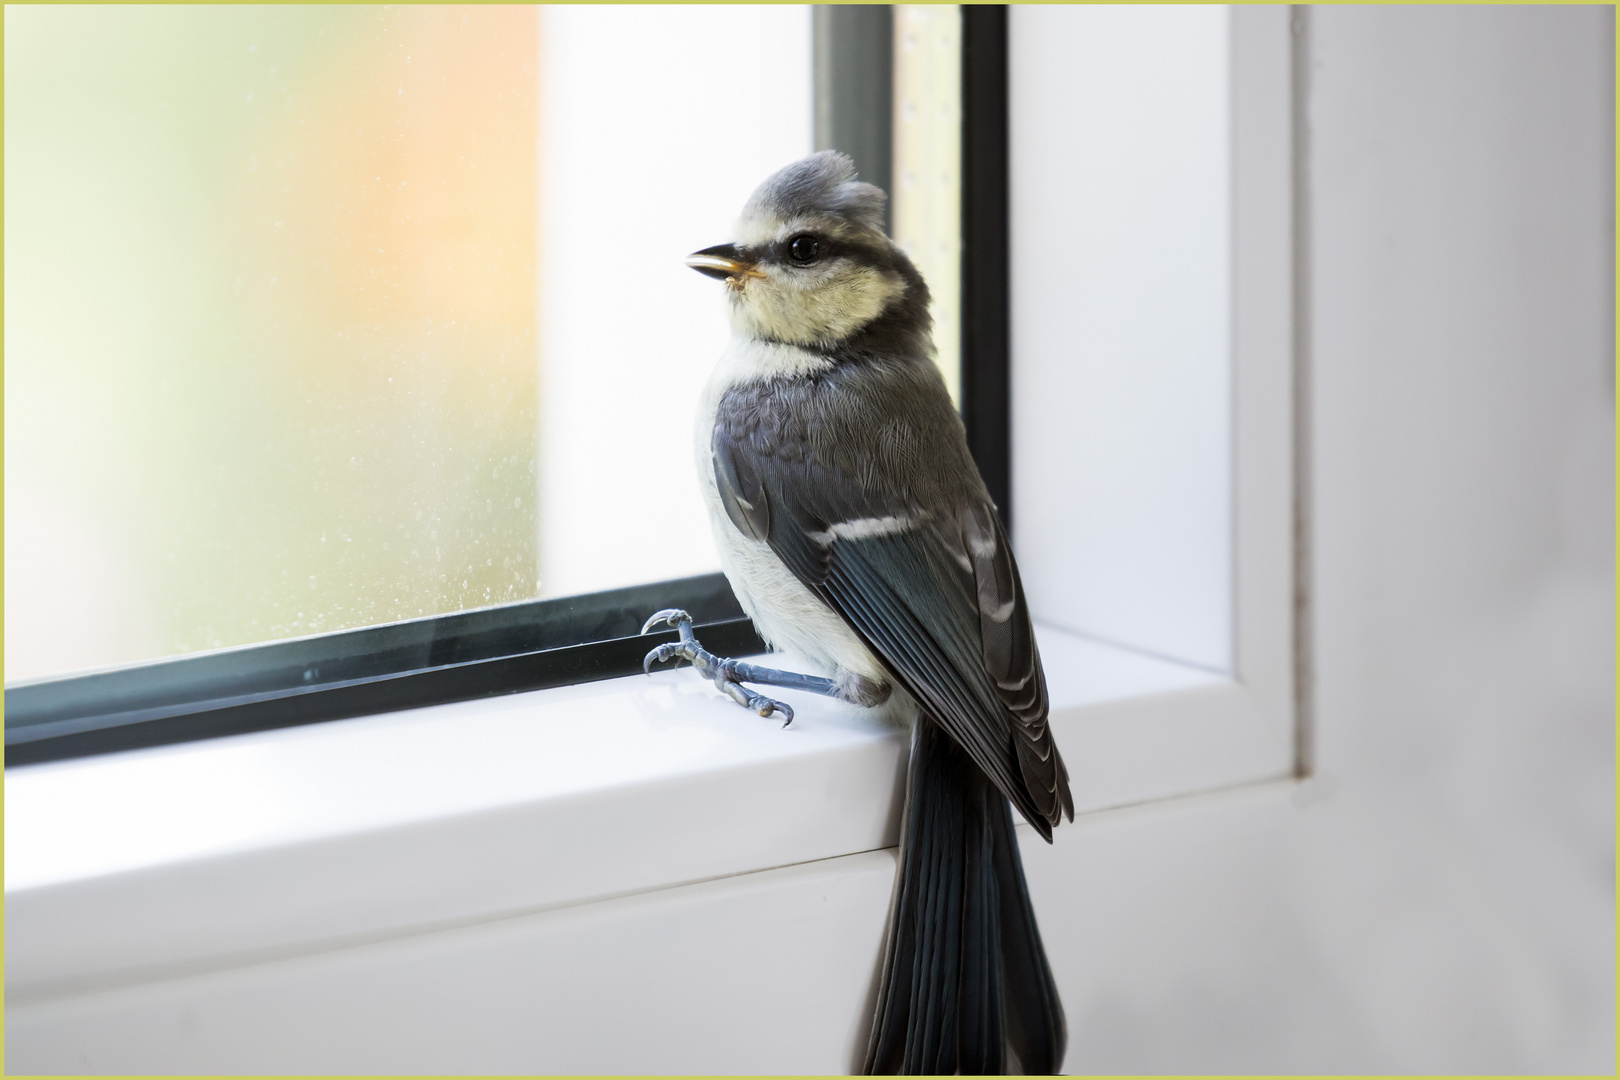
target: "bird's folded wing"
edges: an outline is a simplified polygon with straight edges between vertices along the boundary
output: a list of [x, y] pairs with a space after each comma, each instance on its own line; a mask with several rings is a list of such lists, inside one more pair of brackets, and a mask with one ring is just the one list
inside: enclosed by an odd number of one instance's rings
[[982, 491], [954, 506], [926, 508], [905, 505], [905, 499], [875, 497], [854, 479], [802, 460], [788, 462], [730, 440], [718, 429], [714, 443], [716, 480], [729, 517], [744, 534], [765, 541], [797, 577], [836, 610], [917, 700], [956, 740], [1046, 839], [1062, 813], [1073, 814], [1067, 774], [1048, 729], [1046, 686], [1019, 577], [998, 518]]

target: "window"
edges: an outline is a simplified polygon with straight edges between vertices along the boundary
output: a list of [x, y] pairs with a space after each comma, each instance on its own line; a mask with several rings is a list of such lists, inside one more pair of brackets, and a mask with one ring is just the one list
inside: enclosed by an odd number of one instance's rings
[[[693, 467], [692, 428], [700, 390], [730, 333], [714, 283], [683, 266], [684, 255], [723, 241], [748, 195], [767, 174], [812, 150], [811, 18], [804, 7], [580, 7], [543, 8], [541, 31], [541, 351], [539, 564], [542, 595], [568, 595], [719, 570]], [[772, 75], [734, 87], [736, 57], [760, 57]]]
[[[891, 137], [868, 122], [891, 108], [886, 36], [879, 70], [871, 47], [889, 12], [792, 8], [17, 9], [8, 16], [8, 197], [7, 599], [8, 761], [114, 749], [631, 672], [646, 642], [512, 666], [510, 657], [634, 635], [641, 616], [674, 603], [688, 608], [734, 649], [759, 648], [717, 571], [690, 458], [697, 394], [729, 332], [713, 284], [683, 268], [683, 255], [722, 239], [754, 184], [817, 144], [859, 143], [859, 157], [888, 172]], [[960, 50], [954, 11], [918, 8], [903, 62], [901, 237], [942, 285], [948, 322], [956, 259], [956, 84], [938, 74]], [[771, 56], [772, 76], [739, 95], [716, 93], [718, 73], [670, 69], [669, 58]], [[839, 68], [839, 100], [813, 105], [813, 55]], [[957, 354], [946, 326], [941, 363], [954, 378]], [[399, 675], [460, 665], [404, 684]]]

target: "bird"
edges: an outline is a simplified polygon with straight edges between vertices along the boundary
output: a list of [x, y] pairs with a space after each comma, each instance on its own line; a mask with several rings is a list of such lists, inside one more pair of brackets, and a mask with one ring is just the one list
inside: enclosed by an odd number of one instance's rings
[[686, 265], [724, 283], [732, 335], [700, 397], [696, 429], [697, 467], [722, 568], [737, 598], [768, 646], [798, 655], [821, 674], [780, 671], [708, 653], [684, 611], [660, 610], [642, 627], [675, 626], [680, 638], [649, 651], [645, 665], [685, 659], [740, 705], [790, 724], [792, 707], [745, 684], [808, 690], [910, 721], [910, 751], [896, 875], [863, 1070], [867, 1074], [1055, 1073], [1067, 1046], [1064, 1014], [1034, 915], [1014, 829], [1013, 807], [1045, 841], [1073, 806], [1067, 771], [1048, 723], [1048, 694], [1026, 598], [1004, 527], [969, 451], [964, 426], [935, 363], [928, 287], [911, 261], [883, 230], [885, 192], [858, 179], [850, 157], [828, 149], [791, 163], [762, 182], [745, 203], [732, 240], [691, 254]]

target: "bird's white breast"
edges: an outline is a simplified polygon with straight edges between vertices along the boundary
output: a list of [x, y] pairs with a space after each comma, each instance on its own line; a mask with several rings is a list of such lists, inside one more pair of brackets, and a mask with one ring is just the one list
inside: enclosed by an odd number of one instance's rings
[[734, 337], [711, 376], [701, 395], [695, 434], [697, 469], [722, 567], [739, 601], [761, 634], [773, 647], [788, 650], [824, 667], [828, 675], [838, 668], [876, 679], [886, 679], [882, 666], [843, 620], [793, 575], [766, 543], [744, 535], [732, 523], [721, 502], [713, 466], [712, 436], [721, 399], [734, 385], [769, 378], [812, 374], [830, 367], [832, 362], [819, 354], [795, 347], [761, 342], [740, 334]]

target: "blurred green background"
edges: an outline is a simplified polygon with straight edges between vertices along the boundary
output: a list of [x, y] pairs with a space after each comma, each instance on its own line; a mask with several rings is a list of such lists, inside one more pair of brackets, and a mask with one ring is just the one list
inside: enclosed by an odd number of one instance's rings
[[5, 318], [6, 674], [7, 680], [518, 600], [536, 594], [536, 15], [533, 8], [291, 7], [6, 7], [5, 18]]

